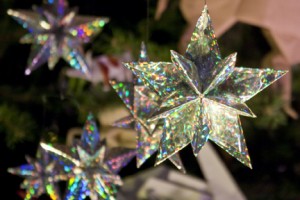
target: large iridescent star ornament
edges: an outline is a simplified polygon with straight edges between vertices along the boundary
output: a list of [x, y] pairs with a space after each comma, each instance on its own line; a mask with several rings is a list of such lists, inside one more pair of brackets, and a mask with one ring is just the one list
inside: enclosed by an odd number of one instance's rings
[[69, 200], [73, 199], [82, 200], [89, 196], [90, 199], [94, 200], [101, 199], [112, 200], [116, 199], [117, 191], [118, 187], [122, 185], [122, 181], [120, 177], [117, 173], [125, 166], [129, 163], [132, 158], [136, 155], [136, 151], [130, 149], [118, 147], [119, 148], [107, 148], [104, 140], [100, 141], [100, 137], [96, 123], [92, 114], [89, 114], [85, 123], [80, 141], [74, 143], [74, 145], [71, 149], [71, 151], [66, 151], [41, 142], [41, 146], [55, 156], [59, 162], [65, 165], [65, 163], [71, 163], [71, 167], [69, 171], [68, 176], [70, 179], [68, 184], [68, 188], [65, 199]]
[[60, 192], [58, 187], [57, 182], [66, 178], [62, 173], [62, 169], [58, 168], [55, 159], [54, 161], [46, 151], [39, 147], [35, 158], [31, 158], [30, 156], [25, 156], [28, 163], [15, 168], [8, 168], [8, 172], [15, 175], [18, 175], [25, 178], [21, 184], [21, 188], [26, 190], [26, 194], [24, 199], [29, 200], [36, 198], [46, 193], [53, 200], [60, 200]]
[[[113, 126], [124, 128], [131, 128], [137, 130], [137, 143], [136, 147], [137, 151], [137, 166], [138, 168], [158, 150], [159, 146], [159, 142], [161, 138], [163, 129], [162, 123], [158, 119], [157, 121], [147, 122], [153, 113], [157, 112], [161, 103], [157, 94], [144, 85], [140, 79], [136, 78], [135, 77], [134, 82], [121, 82], [111, 81], [110, 83], [119, 96], [130, 111], [130, 116], [125, 117], [115, 122]], [[168, 158], [179, 170], [185, 173], [185, 169], [180, 158], [179, 154], [176, 153]], [[140, 51], [139, 62], [148, 62], [149, 60], [145, 43], [142, 42]]]
[[53, 69], [61, 57], [72, 67], [86, 74], [89, 74], [89, 68], [85, 58], [82, 45], [91, 41], [92, 38], [102, 30], [104, 26], [110, 19], [103, 17], [77, 16], [77, 9], [75, 8], [70, 9], [66, 0], [51, 0], [39, 7], [33, 7], [33, 11], [21, 10], [14, 10], [10, 9], [6, 12], [11, 16], [26, 29], [30, 32], [20, 39], [20, 43], [31, 44], [31, 52], [28, 59], [28, 65], [25, 71], [26, 75], [30, 75], [32, 71], [48, 62], [49, 69]]
[[158, 93], [163, 104], [160, 107], [160, 111], [153, 115], [152, 120], [164, 119], [164, 131], [160, 143], [157, 163], [161, 162], [173, 155], [189, 144], [192, 145], [195, 156], [197, 155], [203, 146], [209, 139], [214, 142], [238, 160], [247, 166], [252, 168], [251, 162], [242, 129], [239, 115], [250, 117], [256, 117], [253, 113], [247, 106], [245, 102], [267, 87], [286, 73], [286, 71], [275, 70], [271, 69], [260, 69], [239, 67], [235, 67], [236, 59], [236, 53], [230, 55], [222, 60], [206, 4], [198, 20], [185, 54], [181, 55], [175, 51], [171, 51], [171, 58], [172, 62], [139, 62], [125, 63], [124, 65], [131, 70], [148, 86]]

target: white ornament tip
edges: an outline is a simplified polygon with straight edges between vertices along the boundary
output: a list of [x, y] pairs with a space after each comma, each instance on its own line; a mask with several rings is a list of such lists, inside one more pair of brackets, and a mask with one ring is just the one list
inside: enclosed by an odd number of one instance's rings
[[30, 75], [31, 74], [31, 70], [30, 69], [26, 69], [25, 71], [25, 75]]

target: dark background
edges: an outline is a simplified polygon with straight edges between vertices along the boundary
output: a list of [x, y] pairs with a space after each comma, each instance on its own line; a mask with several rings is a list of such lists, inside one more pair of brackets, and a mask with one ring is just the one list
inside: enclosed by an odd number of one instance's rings
[[[82, 126], [83, 122], [82, 118], [91, 107], [87, 101], [81, 101], [84, 97], [89, 98], [93, 105], [99, 104], [100, 109], [112, 101], [120, 104], [119, 98], [112, 92], [106, 93], [99, 91], [96, 96], [89, 84], [85, 84], [79, 94], [71, 90], [70, 99], [61, 100], [60, 95], [66, 92], [68, 85], [74, 89], [74, 81], [60, 77], [61, 69], [67, 64], [61, 60], [52, 72], [44, 65], [29, 76], [23, 75], [30, 49], [30, 45], [19, 44], [18, 39], [27, 32], [13, 20], [6, 15], [6, 10], [10, 8], [17, 9], [30, 9], [33, 4], [40, 5], [42, 1], [34, 0], [1, 0], [0, 5], [0, 89], [1, 119], [11, 120], [12, 125], [19, 128], [15, 131], [24, 135], [18, 135], [6, 126], [0, 124], [0, 147], [1, 151], [0, 178], [0, 186], [1, 194], [8, 196], [10, 200], [21, 199], [17, 194], [22, 178], [8, 174], [6, 171], [8, 167], [15, 167], [26, 163], [24, 155], [30, 155], [34, 157], [41, 135], [56, 141], [63, 141], [68, 129], [75, 126]], [[243, 127], [253, 166], [252, 171], [239, 163], [217, 147], [216, 148], [235, 179], [242, 190], [249, 199], [300, 199], [299, 179], [300, 175], [300, 128], [299, 120], [292, 120], [282, 112], [276, 98], [272, 99], [266, 98], [272, 91], [269, 89], [256, 96], [256, 100], [251, 100], [248, 105], [259, 117], [255, 119], [242, 118]], [[105, 27], [102, 33], [97, 36], [92, 44], [88, 44], [85, 48], [92, 48], [95, 55], [113, 51], [110, 41], [123, 34], [127, 36], [129, 32], [136, 40], [132, 48], [139, 49], [138, 43], [148, 37], [150, 42], [170, 49], [174, 49], [184, 27], [185, 22], [176, 6], [177, 0], [169, 9], [160, 21], [153, 21], [153, 15], [155, 8], [155, 2], [151, 0], [147, 11], [147, 0], [120, 1], [92, 0], [85, 1], [75, 0], [70, 1], [70, 7], [78, 6], [80, 15], [108, 16], [111, 20]], [[243, 24], [237, 24], [219, 39], [219, 44], [224, 57], [232, 52], [238, 52], [238, 65], [258, 67], [263, 56], [271, 49], [258, 28]], [[181, 152], [188, 174], [203, 178], [202, 172], [192, 154], [189, 146]], [[296, 65], [293, 69], [293, 106], [296, 111], [300, 112], [299, 92], [299, 71]], [[154, 162], [153, 157], [140, 169], [136, 169], [134, 160], [121, 171], [121, 176], [125, 177], [150, 168]], [[86, 109], [81, 110], [77, 108], [74, 102], [78, 102]], [[119, 30], [119, 35], [112, 35], [115, 29]], [[167, 161], [165, 165], [172, 167]]]

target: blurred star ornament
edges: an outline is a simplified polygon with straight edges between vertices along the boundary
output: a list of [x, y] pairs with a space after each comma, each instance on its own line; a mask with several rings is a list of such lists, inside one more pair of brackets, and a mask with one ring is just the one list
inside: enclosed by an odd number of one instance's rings
[[15, 168], [8, 168], [8, 172], [15, 175], [18, 175], [25, 178], [21, 185], [21, 188], [26, 190], [26, 193], [24, 199], [29, 200], [37, 198], [43, 194], [48, 194], [52, 200], [61, 200], [58, 188], [56, 182], [64, 176], [59, 176], [60, 170], [56, 166], [56, 162], [52, 159], [50, 157], [47, 152], [40, 147], [37, 152], [36, 159], [26, 156], [26, 159], [28, 163]]
[[199, 18], [184, 56], [181, 55], [174, 51], [171, 51], [171, 55], [172, 63], [162, 62], [126, 63], [125, 66], [133, 70], [134, 73], [159, 94], [163, 102], [160, 108], [160, 113], [155, 114], [152, 120], [165, 119], [164, 132], [160, 144], [159, 153], [157, 159], [158, 164], [191, 143], [195, 155], [197, 155], [205, 143], [210, 139], [242, 163], [251, 168], [251, 163], [242, 130], [239, 115], [251, 117], [256, 117], [245, 103], [248, 100], [265, 88], [284, 75], [286, 71], [267, 69], [257, 69], [251, 68], [235, 67], [236, 57], [235, 52], [222, 60], [208, 11], [206, 4]]
[[117, 189], [122, 183], [120, 176], [116, 174], [136, 155], [134, 150], [123, 148], [116, 148], [108, 149], [103, 141], [100, 141], [100, 137], [96, 123], [92, 114], [89, 114], [83, 129], [83, 133], [79, 142], [76, 142], [72, 151], [77, 153], [73, 154], [59, 149], [43, 143], [40, 144], [44, 149], [53, 153], [61, 163], [71, 162], [72, 166], [68, 175], [70, 178], [69, 184], [66, 196], [66, 199], [74, 199], [81, 200], [88, 196], [93, 200], [101, 198], [112, 200], [116, 199]]
[[[130, 82], [121, 82], [111, 81], [112, 86], [129, 110], [131, 115], [121, 119], [115, 122], [114, 126], [125, 128], [134, 128], [137, 132], [137, 143], [136, 147], [137, 151], [137, 166], [138, 168], [158, 150], [159, 146], [159, 142], [161, 138], [163, 130], [163, 127], [159, 120], [150, 122], [146, 122], [152, 114], [158, 111], [161, 102], [157, 93], [152, 91], [142, 83], [142, 81], [135, 77], [134, 83]], [[176, 153], [168, 158], [179, 170], [185, 173], [185, 169], [181, 161], [179, 154]], [[145, 44], [142, 41], [139, 62], [141, 63], [150, 61], [149, 60]]]
[[10, 9], [6, 12], [25, 28], [30, 32], [22, 37], [20, 41], [21, 43], [32, 44], [31, 51], [28, 61], [28, 65], [25, 74], [28, 75], [37, 68], [48, 62], [49, 69], [53, 69], [61, 57], [72, 67], [84, 73], [89, 74], [89, 70], [88, 65], [85, 59], [82, 44], [90, 42], [93, 37], [100, 32], [105, 24], [109, 21], [108, 18], [98, 17], [87, 17], [77, 16], [77, 9], [68, 9], [68, 3], [64, 0], [55, 0], [50, 3], [47, 3], [40, 7], [33, 7], [33, 11], [19, 10], [14, 10]]

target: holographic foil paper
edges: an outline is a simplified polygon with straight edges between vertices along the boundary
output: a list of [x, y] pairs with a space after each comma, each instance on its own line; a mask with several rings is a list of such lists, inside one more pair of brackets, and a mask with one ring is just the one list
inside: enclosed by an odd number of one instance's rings
[[209, 138], [242, 163], [251, 168], [251, 163], [241, 125], [239, 116], [256, 117], [245, 102], [267, 87], [286, 73], [286, 71], [267, 69], [260, 69], [239, 67], [235, 67], [236, 59], [236, 52], [223, 59], [221, 56], [206, 4], [197, 23], [186, 51], [185, 55], [181, 55], [175, 51], [171, 51], [171, 58], [172, 62], [133, 62], [123, 64], [128, 68], [132, 70], [137, 77], [143, 81], [146, 86], [158, 93], [159, 98], [162, 103], [158, 112], [153, 114], [149, 122], [160, 120], [164, 120], [164, 128], [159, 147], [159, 152], [157, 156], [157, 165], [191, 143], [195, 155], [197, 155]]
[[[118, 95], [129, 110], [131, 115], [119, 120], [113, 124], [117, 127], [128, 128], [134, 128], [137, 132], [137, 147], [136, 145], [137, 153], [137, 166], [138, 168], [158, 150], [163, 131], [163, 124], [158, 120], [151, 122], [147, 121], [154, 113], [158, 112], [160, 107], [161, 101], [157, 93], [151, 90], [142, 83], [143, 82], [136, 77], [134, 83], [125, 83], [121, 82], [111, 81], [111, 85], [117, 93]], [[168, 158], [177, 168], [183, 172], [185, 172], [185, 169], [181, 161], [179, 154], [176, 153]], [[149, 60], [145, 44], [142, 42], [140, 52], [139, 63], [147, 62]]]
[[24, 36], [20, 39], [20, 43], [27, 43], [32, 44], [31, 51], [28, 60], [28, 65], [24, 73], [28, 75], [37, 68], [48, 62], [49, 69], [53, 69], [61, 57], [72, 67], [86, 74], [89, 74], [89, 68], [84, 56], [82, 44], [90, 42], [93, 37], [99, 33], [100, 33], [106, 23], [108, 23], [109, 19], [104, 17], [91, 17], [77, 16], [77, 12], [76, 9], [69, 9], [68, 4], [65, 0], [52, 0], [54, 1], [49, 1], [40, 7], [34, 7], [33, 11], [19, 10], [14, 10], [10, 9], [7, 11], [8, 15], [12, 16], [23, 28], [28, 30], [29, 33]]
[[105, 146], [105, 141], [101, 141], [98, 129], [96, 123], [92, 114], [89, 114], [85, 123], [80, 141], [76, 142], [69, 152], [63, 150], [43, 143], [40, 144], [45, 150], [51, 152], [62, 165], [65, 166], [65, 163], [69, 163], [70, 168], [67, 174], [69, 178], [68, 187], [65, 199], [69, 200], [74, 199], [83, 200], [88, 196], [92, 199], [96, 199], [101, 198], [111, 200], [117, 199], [116, 198], [118, 187], [122, 185], [121, 177], [117, 173], [136, 155], [136, 151], [130, 149], [118, 147], [119, 148], [109, 148]]
[[60, 200], [60, 192], [57, 183], [58, 181], [67, 178], [61, 173], [62, 169], [59, 169], [56, 164], [56, 161], [51, 158], [46, 151], [41, 148], [39, 148], [36, 155], [36, 158], [32, 158], [26, 155], [27, 164], [21, 165], [20, 167], [12, 168], [8, 168], [8, 172], [12, 174], [20, 176], [25, 178], [21, 184], [21, 188], [26, 190], [25, 200], [29, 200], [37, 198], [43, 194], [48, 194], [52, 200]]

